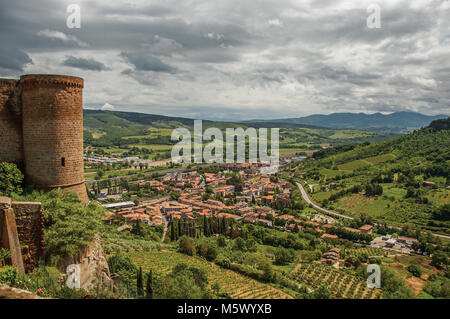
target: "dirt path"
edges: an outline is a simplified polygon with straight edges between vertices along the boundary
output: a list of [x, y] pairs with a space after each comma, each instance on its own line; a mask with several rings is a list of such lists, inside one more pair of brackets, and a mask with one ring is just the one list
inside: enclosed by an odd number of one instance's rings
[[143, 207], [160, 203], [165, 201], [169, 199], [171, 197], [169, 196], [164, 196], [159, 198], [147, 200], [140, 202], [138, 206], [134, 207], [137, 208]]

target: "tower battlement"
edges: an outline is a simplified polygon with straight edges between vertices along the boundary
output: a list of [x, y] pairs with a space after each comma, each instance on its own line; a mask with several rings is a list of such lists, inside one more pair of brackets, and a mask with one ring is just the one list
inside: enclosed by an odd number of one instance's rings
[[19, 80], [11, 79], [1, 79], [0, 77], [0, 90], [4, 90], [6, 88], [13, 88], [17, 85]]
[[83, 200], [87, 200], [87, 196], [84, 183], [83, 146], [83, 120], [82, 93], [84, 82], [82, 78], [62, 75], [48, 75], [32, 74], [20, 76], [20, 80], [6, 79], [0, 79], [0, 136], [2, 140], [0, 144], [0, 161], [14, 162], [21, 165], [24, 169], [26, 184], [46, 190], [60, 187], [64, 190], [75, 190]]
[[83, 88], [84, 82], [82, 78], [72, 76], [58, 75], [49, 75], [31, 74], [29, 75], [24, 75], [20, 77], [20, 83], [22, 87], [31, 86], [38, 86], [40, 87], [56, 85], [57, 86], [62, 86]]

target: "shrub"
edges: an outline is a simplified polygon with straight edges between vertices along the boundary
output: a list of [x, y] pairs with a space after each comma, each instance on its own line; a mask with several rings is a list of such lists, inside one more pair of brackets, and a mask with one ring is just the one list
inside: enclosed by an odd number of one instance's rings
[[15, 164], [2, 162], [0, 165], [0, 196], [10, 196], [14, 193], [19, 194], [22, 192], [22, 183], [24, 177], [22, 173]]
[[18, 272], [16, 268], [11, 266], [6, 266], [1, 268], [0, 269], [0, 283], [5, 284], [11, 286], [13, 286], [17, 280], [18, 274]]
[[416, 277], [420, 277], [422, 273], [422, 271], [421, 271], [419, 266], [414, 264], [413, 264], [409, 266], [408, 265], [408, 270], [412, 275]]
[[325, 286], [321, 286], [321, 287], [315, 290], [312, 296], [313, 299], [331, 299], [332, 297], [330, 292]]
[[29, 195], [19, 198], [22, 200], [42, 202], [44, 217], [46, 256], [47, 260], [52, 264], [56, 264], [60, 258], [70, 257], [76, 255], [81, 249], [90, 244], [95, 234], [99, 232], [101, 225], [101, 218], [105, 210], [98, 202], [93, 201], [86, 205], [79, 199], [77, 194], [73, 192], [62, 192], [60, 188], [44, 194], [36, 191]]
[[136, 277], [138, 273], [138, 269], [136, 265], [131, 261], [129, 257], [124, 256], [120, 254], [112, 256], [107, 260], [109, 268], [111, 273], [115, 273], [119, 275], [119, 279], [122, 286], [127, 294], [131, 294], [133, 297], [137, 288], [137, 284]]
[[211, 297], [207, 289], [208, 281], [206, 274], [203, 270], [193, 267], [189, 267], [185, 264], [181, 263], [176, 265], [171, 273], [157, 280], [155, 287], [155, 297], [163, 299], [194, 299], [211, 298]]
[[219, 247], [226, 247], [227, 244], [226, 239], [224, 236], [220, 236], [219, 238], [218, 236], [217, 243]]
[[275, 263], [279, 265], [285, 265], [293, 261], [294, 259], [294, 252], [291, 250], [284, 248], [280, 247], [282, 248], [278, 248], [275, 253]]
[[179, 251], [190, 256], [194, 256], [196, 254], [196, 250], [192, 239], [188, 237], [184, 236], [180, 238], [179, 243]]
[[1, 248], [3, 249], [0, 249], [0, 267], [4, 266], [10, 261], [11, 255], [9, 250], [5, 249]]

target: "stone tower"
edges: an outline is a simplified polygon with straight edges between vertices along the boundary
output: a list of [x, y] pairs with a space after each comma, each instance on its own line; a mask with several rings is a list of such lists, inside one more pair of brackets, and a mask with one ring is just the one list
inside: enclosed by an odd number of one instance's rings
[[[5, 119], [19, 117], [21, 124], [21, 134], [20, 139], [5, 131], [9, 144], [22, 141], [22, 146], [18, 146], [16, 158], [20, 157], [21, 151], [26, 184], [45, 190], [60, 188], [64, 190], [73, 190], [78, 193], [81, 199], [87, 201], [87, 196], [84, 181], [83, 150], [83, 116], [82, 101], [83, 79], [76, 77], [57, 75], [23, 75], [16, 84], [13, 91], [0, 87], [0, 91], [9, 96], [2, 112], [3, 96], [0, 92], [0, 130], [7, 125]], [[8, 159], [4, 150], [0, 150], [0, 162]], [[18, 105], [19, 115], [13, 111], [15, 104]], [[14, 162], [18, 160], [9, 160]]]

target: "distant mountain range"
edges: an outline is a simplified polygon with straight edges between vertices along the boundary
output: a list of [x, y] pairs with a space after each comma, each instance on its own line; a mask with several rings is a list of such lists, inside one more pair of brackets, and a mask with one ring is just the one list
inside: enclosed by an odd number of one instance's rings
[[[122, 128], [129, 127], [133, 125], [148, 125], [153, 127], [166, 128], [174, 128], [181, 125], [190, 126], [194, 125], [194, 119], [189, 118], [168, 116], [134, 112], [112, 111], [89, 109], [83, 109], [84, 119], [84, 126], [87, 128], [108, 129], [120, 127]], [[264, 121], [260, 120], [243, 122], [239, 121], [221, 121], [203, 120], [203, 127], [216, 127], [220, 128], [233, 127], [253, 127], [258, 128], [262, 127], [269, 128], [319, 128], [325, 129], [327, 128], [314, 125], [301, 124], [295, 123], [271, 121]]]
[[362, 113], [334, 113], [326, 115], [317, 114], [298, 118], [277, 119], [271, 120], [257, 120], [245, 121], [242, 123], [279, 123], [299, 125], [306, 125], [330, 128], [335, 129], [354, 129], [375, 131], [395, 133], [407, 133], [419, 128], [426, 126], [433, 120], [449, 117], [446, 115], [442, 115], [430, 116], [414, 112], [398, 112], [385, 115], [381, 113], [368, 114]]
[[[398, 112], [386, 115], [379, 113], [372, 114], [358, 113], [334, 113], [326, 115], [317, 114], [304, 117], [296, 118], [265, 120], [254, 120], [227, 122], [217, 121], [203, 121], [205, 127], [213, 126], [228, 127], [244, 126], [259, 128], [259, 127], [300, 128], [337, 129], [351, 129], [400, 134], [404, 134], [428, 125], [432, 121], [438, 119], [447, 118], [449, 115], [443, 115], [429, 116], [414, 112]], [[112, 126], [127, 127], [132, 124], [139, 125], [148, 125], [160, 127], [174, 127], [180, 124], [189, 126], [193, 125], [193, 119], [141, 113], [114, 111], [88, 110], [84, 109], [85, 121], [85, 127], [107, 128]]]

